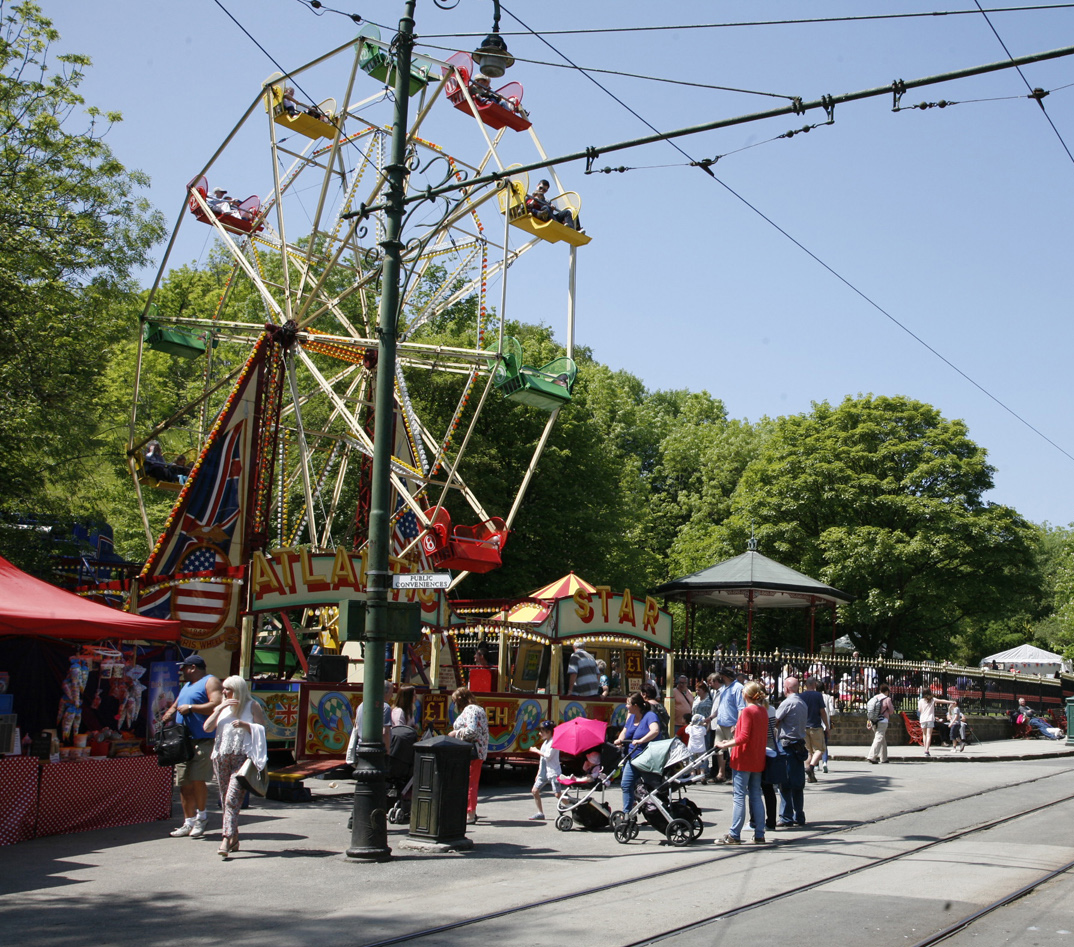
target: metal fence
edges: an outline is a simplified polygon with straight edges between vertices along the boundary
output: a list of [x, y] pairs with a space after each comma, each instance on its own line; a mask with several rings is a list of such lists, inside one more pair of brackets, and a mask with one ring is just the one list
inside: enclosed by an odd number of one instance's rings
[[[897, 712], [915, 713], [922, 688], [927, 686], [937, 698], [957, 699], [963, 711], [970, 714], [1003, 715], [1017, 708], [1019, 697], [1040, 714], [1065, 707], [1065, 699], [1074, 696], [1074, 675], [1064, 674], [1057, 678], [957, 666], [945, 663], [869, 658], [846, 654], [764, 653], [705, 651], [687, 649], [675, 652], [675, 674], [686, 674], [692, 686], [722, 666], [728, 666], [764, 683], [772, 701], [778, 704], [783, 697], [783, 682], [787, 676], [816, 678], [833, 697], [839, 712], [864, 712], [865, 704], [882, 683], [888, 683]], [[648, 658], [662, 688], [666, 683], [658, 678], [665, 665], [663, 654], [651, 653]]]

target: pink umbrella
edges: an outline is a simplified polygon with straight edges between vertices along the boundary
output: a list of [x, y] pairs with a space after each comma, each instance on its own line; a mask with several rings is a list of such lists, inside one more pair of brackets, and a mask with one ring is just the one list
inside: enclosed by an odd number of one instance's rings
[[607, 722], [582, 717], [576, 717], [557, 726], [554, 732], [552, 740], [552, 747], [570, 755], [577, 755], [605, 742], [606, 736]]

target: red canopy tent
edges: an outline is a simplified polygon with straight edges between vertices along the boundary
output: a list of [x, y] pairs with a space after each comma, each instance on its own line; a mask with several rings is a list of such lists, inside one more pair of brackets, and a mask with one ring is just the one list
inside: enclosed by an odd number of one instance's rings
[[0, 636], [22, 635], [79, 640], [119, 639], [124, 640], [179, 641], [182, 624], [176, 621], [152, 619], [114, 609], [85, 599], [24, 573], [0, 556]]

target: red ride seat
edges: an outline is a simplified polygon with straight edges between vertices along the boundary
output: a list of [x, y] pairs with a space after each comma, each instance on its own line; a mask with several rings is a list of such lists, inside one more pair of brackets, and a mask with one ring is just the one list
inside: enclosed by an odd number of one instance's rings
[[432, 519], [422, 540], [422, 547], [431, 563], [441, 568], [481, 573], [492, 571], [502, 565], [501, 553], [506, 543], [508, 530], [504, 521], [497, 516], [473, 526], [458, 525], [452, 528], [450, 516], [446, 510], [442, 508], [431, 518], [431, 510], [426, 511], [426, 516]]

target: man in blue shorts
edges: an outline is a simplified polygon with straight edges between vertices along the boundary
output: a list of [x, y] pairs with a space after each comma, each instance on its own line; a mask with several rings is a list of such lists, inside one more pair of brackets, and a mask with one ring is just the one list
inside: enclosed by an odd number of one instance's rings
[[805, 680], [801, 698], [807, 709], [805, 740], [808, 755], [805, 767], [806, 777], [809, 782], [816, 783], [815, 767], [822, 759], [825, 748], [825, 732], [828, 727], [828, 716], [823, 696], [816, 688], [816, 679], [812, 677]]

